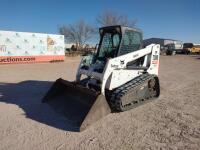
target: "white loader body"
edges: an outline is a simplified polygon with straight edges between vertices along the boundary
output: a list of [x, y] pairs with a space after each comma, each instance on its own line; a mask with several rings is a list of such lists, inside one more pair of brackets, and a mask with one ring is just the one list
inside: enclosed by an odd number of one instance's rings
[[[92, 67], [88, 70], [81, 69], [82, 61], [81, 62], [77, 72], [77, 76], [76, 81], [80, 81], [81, 77], [81, 75], [85, 75], [89, 77], [92, 77], [102, 82], [101, 87], [101, 92], [104, 96], [105, 94], [105, 89], [107, 89], [112, 90], [124, 84], [140, 75], [144, 72], [144, 69], [142, 69], [148, 65], [147, 55], [151, 55], [150, 65], [147, 69], [147, 72], [150, 74], [158, 75], [159, 64], [160, 50], [160, 45], [156, 44], [152, 44], [148, 46], [147, 47], [137, 51], [120, 56], [113, 58], [108, 60], [105, 67], [104, 72], [100, 73], [94, 72], [92, 68]], [[127, 68], [127, 64], [132, 61], [136, 60], [145, 56], [145, 58], [144, 62], [142, 66], [138, 68]]]

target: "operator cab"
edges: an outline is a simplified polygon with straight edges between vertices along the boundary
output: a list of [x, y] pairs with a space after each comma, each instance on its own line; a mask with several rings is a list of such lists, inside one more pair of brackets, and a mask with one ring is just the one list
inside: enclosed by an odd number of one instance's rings
[[96, 55], [96, 59], [102, 61], [106, 61], [107, 58], [114, 58], [117, 54], [120, 44], [122, 36], [121, 32], [121, 28], [119, 27], [104, 27], [99, 29], [100, 37], [101, 37], [100, 40], [99, 47]]
[[[130, 53], [141, 49], [142, 47], [142, 33], [140, 30], [132, 28], [116, 25], [117, 26], [113, 26], [103, 27], [99, 29], [100, 37], [99, 47], [98, 48], [97, 53], [93, 56], [92, 61], [90, 60], [92, 66], [87, 66], [87, 68], [84, 64], [81, 69], [86, 69], [90, 67], [94, 68], [94, 70], [93, 71], [101, 73], [103, 70], [108, 59], [113, 58]], [[136, 62], [132, 62], [133, 65]]]
[[142, 40], [142, 34], [139, 30], [127, 27], [120, 26], [118, 25], [119, 26], [114, 26], [104, 27], [99, 29], [100, 37], [101, 37], [100, 40], [99, 47], [96, 55], [96, 59], [99, 60], [105, 60], [108, 58], [113, 58], [122, 55], [138, 50], [142, 48], [142, 44], [141, 46]]

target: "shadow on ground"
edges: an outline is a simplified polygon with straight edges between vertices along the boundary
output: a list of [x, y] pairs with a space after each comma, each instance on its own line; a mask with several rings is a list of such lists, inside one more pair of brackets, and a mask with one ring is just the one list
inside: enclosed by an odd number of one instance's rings
[[47, 81], [22, 81], [24, 82], [16, 83], [17, 84], [9, 83], [0, 83], [0, 102], [3, 102], [18, 105], [25, 113], [26, 117], [44, 124], [63, 130], [68, 131], [72, 131], [76, 132], [80, 130], [77, 126], [77, 124], [70, 120], [65, 117], [59, 113], [56, 112], [49, 104], [43, 103], [42, 104], [42, 99], [48, 90], [52, 85], [54, 83]]

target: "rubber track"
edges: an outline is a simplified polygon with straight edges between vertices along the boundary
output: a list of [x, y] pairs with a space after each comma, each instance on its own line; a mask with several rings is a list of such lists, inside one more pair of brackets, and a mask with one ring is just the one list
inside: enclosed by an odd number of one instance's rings
[[[143, 74], [134, 79], [127, 83], [114, 90], [111, 95], [110, 100], [110, 104], [113, 111], [125, 111], [138, 106], [143, 104], [146, 103], [147, 100], [141, 101], [139, 102], [141, 103], [135, 103], [137, 104], [130, 103], [130, 105], [125, 106], [123, 110], [122, 110], [120, 106], [121, 106], [121, 98], [125, 95], [130, 92], [135, 92], [133, 91], [137, 89], [137, 87], [142, 85], [146, 82], [147, 82], [151, 79], [155, 77], [155, 75], [151, 75], [147, 73], [145, 74]], [[148, 101], [150, 100], [150, 96], [148, 100]]]

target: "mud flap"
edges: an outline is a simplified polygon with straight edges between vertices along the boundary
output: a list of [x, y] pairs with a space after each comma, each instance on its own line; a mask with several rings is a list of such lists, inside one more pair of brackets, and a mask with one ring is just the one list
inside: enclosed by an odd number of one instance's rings
[[60, 79], [56, 80], [56, 81], [50, 89], [45, 96], [42, 101], [47, 103], [52, 107], [53, 107], [56, 112], [60, 113], [65, 116], [67, 120], [68, 120], [74, 124], [79, 128], [79, 131], [82, 131], [95, 122], [103, 117], [107, 115], [111, 112], [111, 110], [104, 95], [101, 94], [97, 92], [84, 87], [79, 84], [72, 82], [67, 81], [60, 78]]

